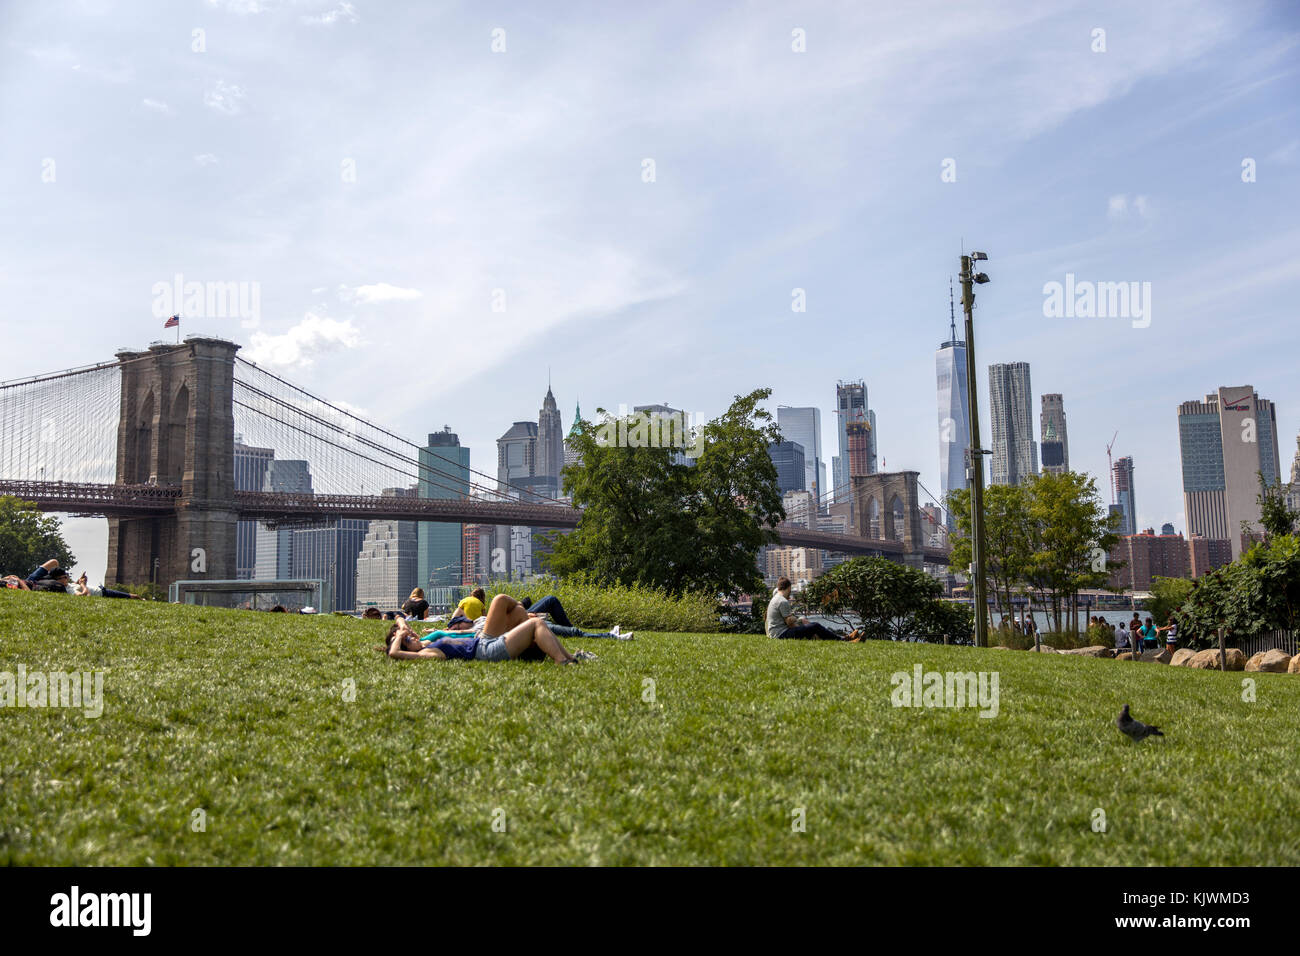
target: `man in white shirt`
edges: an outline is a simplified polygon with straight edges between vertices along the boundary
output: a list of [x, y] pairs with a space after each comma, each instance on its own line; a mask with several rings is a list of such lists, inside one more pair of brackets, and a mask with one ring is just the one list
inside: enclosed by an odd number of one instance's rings
[[804, 618], [797, 617], [794, 613], [790, 598], [792, 584], [788, 577], [781, 577], [768, 607], [766, 619], [766, 632], [769, 637], [779, 639], [809, 639], [842, 640], [844, 639], [819, 623], [813, 623]]

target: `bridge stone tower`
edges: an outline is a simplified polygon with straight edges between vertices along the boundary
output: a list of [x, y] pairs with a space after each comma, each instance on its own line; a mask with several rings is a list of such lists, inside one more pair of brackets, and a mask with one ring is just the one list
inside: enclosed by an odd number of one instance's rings
[[901, 542], [904, 548], [903, 563], [919, 568], [923, 565], [926, 540], [923, 532], [918, 494], [918, 471], [903, 471], [891, 473], [878, 473], [851, 476], [852, 495], [855, 504], [856, 534]]
[[116, 465], [117, 484], [153, 484], [181, 489], [174, 514], [136, 518], [110, 518], [106, 582], [133, 586], [151, 581], [166, 586], [177, 579], [234, 579], [237, 518], [234, 500], [233, 465], [233, 361], [239, 345], [221, 340], [194, 336], [181, 345], [154, 345], [145, 352], [123, 351], [115, 355], [121, 364], [121, 392]]

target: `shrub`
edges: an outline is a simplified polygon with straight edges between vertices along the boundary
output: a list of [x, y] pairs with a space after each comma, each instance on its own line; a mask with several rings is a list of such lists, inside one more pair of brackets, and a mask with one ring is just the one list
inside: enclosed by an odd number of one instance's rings
[[721, 631], [718, 603], [713, 595], [689, 593], [677, 598], [662, 590], [640, 585], [603, 585], [580, 573], [560, 578], [545, 576], [527, 582], [511, 581], [492, 582], [487, 589], [489, 599], [500, 592], [519, 599], [527, 596], [536, 601], [551, 593], [558, 597], [572, 621], [578, 626], [588, 630], [605, 630], [617, 624], [626, 630], [705, 633]]

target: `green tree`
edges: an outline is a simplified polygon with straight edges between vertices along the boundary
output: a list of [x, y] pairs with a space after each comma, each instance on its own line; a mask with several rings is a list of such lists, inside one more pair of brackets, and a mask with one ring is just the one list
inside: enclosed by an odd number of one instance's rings
[[1158, 626], [1163, 626], [1169, 623], [1179, 608], [1186, 602], [1194, 587], [1194, 580], [1187, 578], [1154, 577], [1151, 588], [1152, 598], [1149, 609], [1153, 619]]
[[1025, 582], [1043, 597], [1052, 617], [1055, 633], [1064, 633], [1063, 612], [1068, 609], [1073, 611], [1069, 623], [1070, 632], [1078, 633], [1077, 596], [1081, 589], [1105, 587], [1110, 574], [1107, 564], [1107, 554], [1120, 538], [1114, 531], [1119, 516], [1110, 514], [1097, 492], [1095, 479], [1075, 472], [1043, 473], [1031, 479], [1025, 487], [1028, 502], [1030, 545], [1032, 552], [1025, 571]]
[[[986, 573], [999, 615], [1011, 615], [1013, 597], [1020, 589], [1029, 571], [1033, 556], [1033, 537], [1030, 522], [1030, 500], [1025, 486], [995, 485], [985, 488], [984, 501], [985, 557]], [[948, 506], [955, 519], [957, 533], [953, 536], [949, 567], [965, 576], [974, 558], [971, 535], [971, 498], [969, 489], [955, 489], [949, 495]]]
[[[582, 572], [603, 583], [659, 588], [677, 596], [691, 591], [730, 596], [765, 590], [755, 562], [760, 548], [777, 540], [773, 526], [784, 518], [776, 471], [766, 449], [780, 435], [769, 414], [758, 403], [770, 396], [770, 389], [761, 389], [736, 398], [726, 412], [685, 439], [701, 452], [690, 465], [675, 461], [679, 448], [644, 446], [609, 439], [618, 433], [616, 420], [600, 409], [604, 421], [597, 428], [586, 422], [571, 439], [581, 454], [581, 462], [563, 470], [564, 490], [583, 513], [576, 531], [553, 539], [553, 551], [546, 561], [547, 570], [561, 576]], [[636, 417], [627, 417], [624, 435], [635, 436]]]
[[0, 572], [27, 575], [38, 565], [52, 558], [57, 559], [63, 568], [71, 568], [75, 563], [75, 558], [62, 536], [58, 519], [41, 513], [34, 503], [24, 501], [12, 496], [0, 496]]
[[[879, 557], [858, 557], [842, 563], [811, 582], [801, 594], [800, 602], [809, 612], [840, 618], [848, 623], [847, 613], [857, 617], [864, 635], [869, 638], [898, 640], [913, 637], [928, 637], [942, 641], [942, 634], [931, 633], [942, 612], [933, 608], [942, 592], [942, 586], [936, 579], [922, 571]], [[968, 638], [972, 630], [968, 627], [961, 637]]]
[[1260, 489], [1257, 499], [1260, 512], [1260, 524], [1264, 530], [1266, 540], [1278, 536], [1291, 535], [1300, 521], [1300, 511], [1291, 510], [1287, 504], [1287, 498], [1291, 491], [1291, 485], [1267, 485], [1262, 472], [1257, 472]]

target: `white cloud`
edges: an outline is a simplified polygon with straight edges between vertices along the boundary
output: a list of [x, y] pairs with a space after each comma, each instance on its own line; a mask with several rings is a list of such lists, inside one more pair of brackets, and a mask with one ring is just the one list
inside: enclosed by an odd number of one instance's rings
[[319, 15], [305, 15], [301, 17], [302, 22], [310, 24], [330, 26], [344, 18], [349, 22], [358, 22], [359, 18], [352, 4], [348, 2], [341, 2], [336, 8]]
[[164, 114], [170, 114], [173, 110], [164, 102], [148, 98], [142, 99], [142, 105], [153, 111]]
[[215, 154], [207, 153], [194, 155], [194, 160], [201, 168], [220, 163], [220, 159]]
[[1123, 194], [1118, 194], [1110, 197], [1108, 201], [1108, 218], [1115, 220], [1127, 219], [1131, 213], [1139, 219], [1146, 220], [1150, 219], [1151, 209], [1149, 198], [1145, 195], [1136, 195], [1131, 198]]
[[345, 286], [341, 287], [339, 293], [341, 298], [347, 301], [363, 304], [369, 304], [393, 301], [410, 301], [422, 298], [423, 293], [419, 290], [411, 288], [404, 288], [381, 282], [376, 284], [366, 285], [351, 289]]
[[349, 320], [340, 321], [308, 312], [299, 323], [283, 333], [275, 335], [256, 331], [250, 337], [250, 343], [246, 353], [251, 362], [274, 367], [305, 367], [312, 364], [316, 356], [329, 352], [353, 348], [361, 344], [361, 333]]
[[207, 91], [204, 96], [204, 101], [206, 105], [224, 114], [233, 115], [242, 111], [242, 101], [247, 95], [242, 88], [219, 79], [213, 88]]

